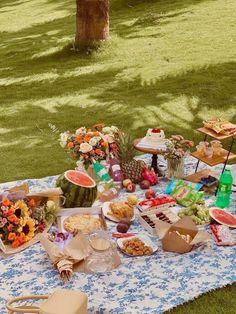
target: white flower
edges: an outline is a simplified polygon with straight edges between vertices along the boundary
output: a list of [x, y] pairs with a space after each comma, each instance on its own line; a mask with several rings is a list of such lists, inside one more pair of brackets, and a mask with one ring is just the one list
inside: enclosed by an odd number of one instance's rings
[[80, 161], [79, 159], [76, 163], [76, 170], [81, 171], [85, 171], [84, 165], [84, 161], [82, 159], [84, 158], [81, 159], [80, 157]]
[[86, 153], [92, 150], [93, 148], [90, 144], [86, 143], [82, 143], [80, 146], [80, 150], [82, 153]]
[[97, 143], [101, 140], [101, 137], [99, 136], [94, 136], [93, 139], [95, 139]]
[[89, 144], [92, 146], [94, 146], [99, 142], [95, 139], [97, 138], [91, 138], [89, 142]]
[[118, 133], [119, 129], [115, 126], [111, 126], [111, 131], [114, 133]]
[[112, 132], [111, 128], [109, 127], [104, 127], [102, 130], [102, 131], [104, 134], [108, 134]]
[[112, 134], [106, 134], [105, 137], [106, 140], [109, 144], [114, 143], [115, 139], [114, 140], [114, 135]]
[[61, 133], [60, 136], [60, 144], [63, 148], [67, 145], [67, 141], [70, 134], [68, 131], [67, 132]]
[[75, 134], [78, 135], [85, 135], [86, 133], [86, 128], [84, 127], [80, 127], [82, 128], [77, 129]]
[[47, 208], [51, 209], [55, 209], [56, 207], [54, 201], [50, 200], [48, 200], [47, 203]]

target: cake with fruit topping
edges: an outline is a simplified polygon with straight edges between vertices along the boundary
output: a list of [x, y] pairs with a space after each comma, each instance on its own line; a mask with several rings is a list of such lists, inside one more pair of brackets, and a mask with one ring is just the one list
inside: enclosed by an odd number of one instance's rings
[[163, 143], [165, 140], [165, 135], [163, 130], [159, 128], [154, 128], [152, 129], [148, 129], [145, 139], [148, 142], [157, 144], [159, 143]]

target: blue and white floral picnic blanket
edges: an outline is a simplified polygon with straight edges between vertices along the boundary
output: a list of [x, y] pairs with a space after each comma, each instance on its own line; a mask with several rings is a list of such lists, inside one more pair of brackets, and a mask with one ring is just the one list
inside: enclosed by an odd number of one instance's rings
[[[52, 266], [47, 255], [40, 244], [36, 244], [22, 252], [5, 259], [0, 259], [0, 314], [6, 313], [4, 302], [13, 296], [35, 294], [51, 294], [55, 289], [62, 288], [81, 290], [88, 294], [89, 300], [89, 314], [158, 314], [197, 297], [201, 294], [213, 289], [219, 288], [236, 281], [236, 247], [218, 247], [212, 240], [203, 245], [196, 248], [191, 252], [182, 255], [173, 253], [163, 252], [159, 243], [159, 249], [157, 253], [151, 256], [143, 257], [127, 257], [121, 254], [122, 263], [119, 268], [109, 273], [99, 274], [89, 274], [75, 273], [71, 282], [66, 284], [61, 281], [57, 272]], [[25, 180], [30, 186], [31, 191], [37, 191], [55, 186], [54, 185], [56, 177], [48, 177], [37, 180]], [[194, 172], [196, 162], [195, 158], [188, 158], [186, 172], [190, 173]], [[141, 227], [136, 219], [129, 232], [140, 232], [146, 234], [148, 233]], [[23, 180], [0, 185], [0, 193], [5, 189], [22, 183]], [[167, 183], [164, 179], [156, 187], [156, 192], [163, 192]], [[233, 199], [231, 210], [236, 211], [236, 200]], [[110, 230], [115, 231], [115, 224], [109, 223]], [[143, 155], [142, 158], [150, 162], [150, 156]], [[218, 166], [215, 170], [220, 171], [223, 166]], [[136, 194], [143, 195], [143, 191], [139, 190]], [[125, 197], [123, 193], [119, 197]], [[153, 238], [156, 242], [157, 238]]]

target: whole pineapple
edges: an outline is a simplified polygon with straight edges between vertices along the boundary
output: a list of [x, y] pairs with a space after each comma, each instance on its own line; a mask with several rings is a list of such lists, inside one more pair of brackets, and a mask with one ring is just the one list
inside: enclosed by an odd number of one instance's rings
[[135, 150], [132, 142], [129, 135], [125, 135], [121, 132], [119, 132], [116, 138], [116, 142], [118, 150], [117, 151], [117, 156], [120, 162], [120, 166], [123, 173], [125, 179], [129, 179], [134, 183], [138, 183], [142, 181], [143, 180], [142, 173], [146, 165], [144, 161], [136, 160], [134, 159], [135, 155]]

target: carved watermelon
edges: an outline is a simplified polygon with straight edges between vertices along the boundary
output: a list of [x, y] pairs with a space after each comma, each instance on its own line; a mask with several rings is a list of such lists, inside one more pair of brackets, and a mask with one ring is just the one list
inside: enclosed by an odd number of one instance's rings
[[222, 209], [218, 208], [210, 208], [209, 212], [211, 217], [220, 224], [225, 225], [229, 227], [236, 228], [236, 217], [230, 213]]
[[97, 195], [97, 189], [96, 182], [87, 174], [83, 172], [74, 170], [68, 170], [63, 174], [59, 176], [56, 183], [57, 187], [61, 188], [66, 199], [65, 204], [65, 208], [82, 207], [90, 207], [96, 199]]

